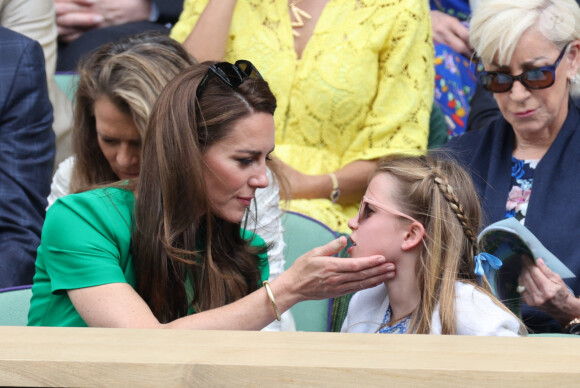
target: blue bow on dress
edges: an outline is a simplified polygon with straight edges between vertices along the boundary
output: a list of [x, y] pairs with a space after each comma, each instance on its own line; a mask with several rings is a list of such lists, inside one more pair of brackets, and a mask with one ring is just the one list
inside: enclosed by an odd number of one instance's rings
[[481, 282], [481, 276], [485, 275], [489, 283], [494, 283], [495, 278], [491, 276], [490, 272], [490, 268], [496, 271], [502, 266], [502, 261], [494, 255], [488, 253], [482, 252], [474, 257], [475, 263], [475, 268], [474, 272], [478, 277], [480, 284]]

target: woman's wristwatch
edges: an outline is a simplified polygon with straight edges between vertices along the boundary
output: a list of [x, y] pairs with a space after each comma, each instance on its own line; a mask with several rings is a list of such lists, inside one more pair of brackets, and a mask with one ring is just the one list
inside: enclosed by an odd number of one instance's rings
[[580, 335], [580, 318], [576, 317], [578, 318], [575, 318], [567, 324], [564, 328], [564, 332], [568, 332], [570, 334]]
[[327, 174], [330, 176], [332, 183], [333, 188], [330, 195], [330, 199], [332, 203], [336, 203], [340, 197], [341, 193], [336, 175], [332, 173]]

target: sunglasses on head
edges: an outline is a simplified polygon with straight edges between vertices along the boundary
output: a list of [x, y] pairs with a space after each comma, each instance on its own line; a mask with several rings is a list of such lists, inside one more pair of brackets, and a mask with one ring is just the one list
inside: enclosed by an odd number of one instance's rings
[[245, 80], [249, 78], [254, 79], [262, 79], [262, 77], [258, 71], [249, 60], [238, 60], [233, 64], [226, 62], [221, 62], [213, 64], [208, 70], [200, 82], [196, 90], [196, 95], [198, 99], [205, 89], [210, 79], [214, 76], [220, 79], [225, 84], [232, 88], [236, 88]]
[[419, 222], [412, 217], [401, 212], [391, 208], [377, 201], [367, 197], [368, 196], [364, 196], [360, 204], [359, 212], [358, 217], [358, 221], [359, 223], [369, 217], [369, 216], [374, 210], [368, 207], [369, 204], [388, 212], [393, 215], [402, 217], [407, 219], [413, 222]]
[[483, 71], [478, 74], [479, 80], [485, 90], [495, 93], [503, 93], [511, 90], [516, 79], [524, 86], [529, 89], [542, 89], [547, 88], [553, 85], [555, 81], [555, 72], [564, 55], [569, 44], [566, 44], [554, 64], [524, 71], [521, 75], [513, 76], [504, 72], [490, 71]]

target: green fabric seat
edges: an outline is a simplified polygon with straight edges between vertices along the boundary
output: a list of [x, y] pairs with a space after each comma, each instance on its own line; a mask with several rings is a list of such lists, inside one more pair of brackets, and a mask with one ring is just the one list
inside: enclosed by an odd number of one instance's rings
[[30, 307], [30, 300], [32, 295], [31, 286], [23, 286], [21, 287], [14, 287], [0, 290], [0, 326], [26, 326], [28, 321], [28, 311]]
[[[328, 227], [320, 222], [314, 219], [299, 213], [287, 211], [282, 218], [282, 223], [284, 228], [284, 232], [283, 236], [286, 244], [285, 253], [286, 262], [285, 269], [288, 269], [298, 257], [316, 247], [324, 245], [336, 238], [337, 234]], [[329, 325], [329, 299], [324, 300], [306, 301], [298, 303], [290, 309], [295, 321], [297, 331], [303, 331], [324, 332], [328, 331]]]
[[54, 76], [55, 81], [65, 94], [69, 100], [74, 101], [74, 98], [78, 84], [79, 80], [79, 75], [76, 73], [56, 73]]

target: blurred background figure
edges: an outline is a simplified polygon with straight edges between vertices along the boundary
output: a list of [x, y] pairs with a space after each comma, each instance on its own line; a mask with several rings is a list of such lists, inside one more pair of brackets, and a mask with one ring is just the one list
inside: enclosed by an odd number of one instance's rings
[[50, 100], [53, 106], [54, 116], [53, 128], [56, 138], [56, 145], [55, 166], [71, 154], [70, 135], [72, 124], [72, 103], [54, 80], [57, 58], [57, 28], [55, 20], [54, 0], [37, 1], [21, 0], [0, 0], [0, 25], [4, 27], [20, 33], [39, 42], [43, 49]]
[[175, 41], [164, 35], [157, 33], [146, 33], [139, 35], [126, 37], [117, 42], [113, 42], [102, 46], [86, 58], [79, 68], [79, 78], [75, 99], [74, 125], [72, 134], [74, 155], [62, 162], [55, 173], [48, 202], [50, 206], [59, 197], [93, 186], [138, 177], [140, 168], [141, 152], [141, 142], [145, 132], [151, 109], [163, 87], [178, 74], [195, 63], [194, 59]]
[[469, 27], [468, 20], [474, 7], [476, 6], [477, 0], [430, 0], [430, 12], [433, 31], [433, 38], [435, 49], [435, 101], [444, 113], [448, 127], [449, 138], [465, 132], [470, 108], [470, 102], [476, 87], [475, 69], [476, 65], [472, 60], [473, 49], [469, 41]]
[[85, 54], [108, 42], [115, 41], [125, 36], [153, 30], [169, 33], [169, 29], [176, 21], [182, 10], [182, 0], [55, 0], [59, 42], [58, 71], [75, 71], [80, 58]]

